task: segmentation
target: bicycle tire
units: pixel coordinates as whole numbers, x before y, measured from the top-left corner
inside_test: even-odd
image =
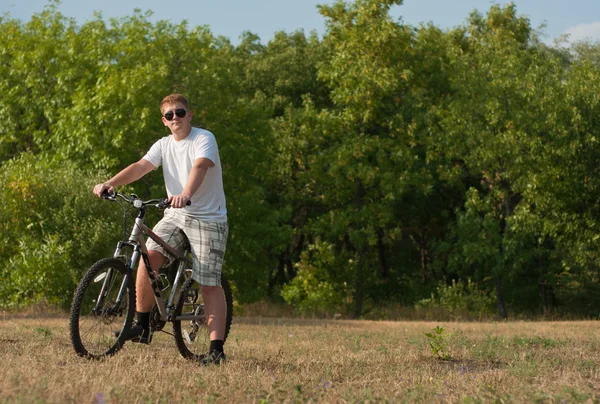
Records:
[[[210,343],[209,338],[206,319],[201,320],[189,320],[173,321],[173,332],[177,347],[181,355],[185,358],[194,361],[198,361],[202,359],[204,354],[208,352]],[[199,284],[192,279],[188,279],[183,285],[178,296],[173,319],[182,314],[198,314],[203,313],[203,303],[195,301],[193,303],[191,298],[202,299],[199,289]],[[221,279],[221,285],[224,293],[226,305],[226,317],[224,339],[225,342],[229,334],[232,322],[232,314],[233,302],[231,289],[228,281],[224,275]]]
[[[123,261],[117,258],[106,258],[95,263],[85,274],[75,290],[70,312],[70,336],[73,347],[78,355],[90,359],[101,359],[115,354],[123,346],[125,339],[125,333],[121,332],[117,339],[114,335],[115,331],[130,329],[135,311],[135,283],[132,278],[131,272]],[[126,274],[129,275],[125,297],[120,305],[115,305],[118,292]],[[101,307],[96,307],[102,287],[106,283],[104,302]],[[113,271],[109,271],[112,267]]]

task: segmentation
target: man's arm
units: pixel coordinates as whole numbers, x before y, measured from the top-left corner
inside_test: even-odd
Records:
[[[214,167],[214,163],[208,158],[197,158],[188,176],[187,182],[181,194],[172,196],[168,199],[172,207],[179,208],[186,206],[186,204],[200,187],[209,168]]]
[[[93,190],[94,194],[100,197],[106,191],[113,192],[115,187],[128,184],[138,180],[156,168],[152,163],[142,158],[137,162],[130,165],[124,169],[107,181],[101,184],[96,185]]]

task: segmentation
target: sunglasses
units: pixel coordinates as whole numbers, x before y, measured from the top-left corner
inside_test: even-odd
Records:
[[[174,116],[181,118],[185,117],[188,111],[182,108],[180,108],[173,111],[169,111],[164,114],[165,119],[168,121],[169,121],[173,120]]]

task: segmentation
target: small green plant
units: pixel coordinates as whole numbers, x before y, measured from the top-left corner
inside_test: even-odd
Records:
[[[47,328],[43,327],[39,327],[34,330],[39,333],[46,337],[50,337],[52,334],[51,330]]]
[[[430,348],[434,356],[439,359],[444,360],[450,360],[451,356],[448,349],[448,335],[444,331],[444,327],[437,326],[429,333],[425,333],[425,335],[428,339]]]

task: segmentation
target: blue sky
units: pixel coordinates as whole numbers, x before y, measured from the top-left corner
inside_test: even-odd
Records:
[[[263,42],[268,42],[276,31],[292,32],[301,28],[307,33],[316,30],[321,36],[325,30],[325,21],[316,8],[317,4],[333,4],[334,0],[179,0],[172,2],[161,0],[62,0],[59,9],[66,16],[73,17],[81,24],[93,18],[94,11],[100,11],[105,19],[130,15],[135,8],[154,11],[152,20],[167,19],[177,23],[185,19],[191,26],[208,25],[213,34],[226,36],[235,44],[239,43],[240,34],[245,30],[258,34]],[[569,33],[573,40],[588,38],[600,41],[600,0],[514,0],[519,14],[527,16],[535,28],[546,23],[545,38],[548,43],[562,34]],[[416,27],[421,22],[430,22],[441,28],[450,28],[463,24],[471,11],[475,9],[485,14],[493,3],[506,5],[507,1],[467,0],[405,0],[403,5],[392,10],[392,16]],[[28,21],[32,13],[41,12],[48,0],[0,0],[0,15],[8,12],[11,17]]]

